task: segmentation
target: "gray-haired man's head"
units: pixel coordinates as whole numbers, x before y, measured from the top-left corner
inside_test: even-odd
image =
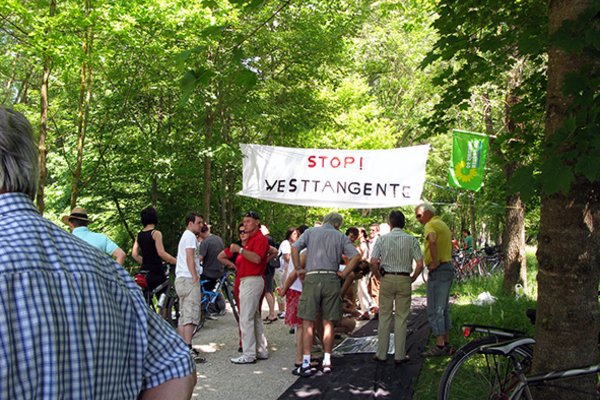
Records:
[[[430,221],[432,217],[436,215],[436,211],[434,207],[429,203],[422,203],[415,208],[415,214],[416,218],[420,223],[425,224]]]
[[[335,227],[337,229],[339,229],[342,224],[343,220],[343,218],[340,214],[333,212],[331,212],[324,217],[324,223],[328,223]]]
[[[10,109],[0,107],[0,193],[13,192],[19,192],[24,193],[33,198],[36,192],[38,179],[38,155],[37,148],[34,142],[32,126],[22,114]]]

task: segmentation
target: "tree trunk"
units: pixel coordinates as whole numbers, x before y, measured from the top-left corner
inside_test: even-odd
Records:
[[[505,222],[503,236],[502,240],[505,257],[504,266],[504,271],[503,290],[508,293],[514,292],[515,285],[519,283],[525,288],[527,288],[527,277],[525,247],[525,233],[524,206],[519,193],[508,195],[506,201]],[[512,173],[508,173],[507,176],[512,176]]]
[[[78,105],[77,126],[77,156],[75,168],[72,176],[70,205],[73,209],[77,204],[77,200],[81,191],[84,147],[88,123],[91,98],[92,74],[92,66],[91,62],[93,38],[93,27],[88,27],[85,32],[82,45],[83,57],[80,80],[80,92]],[[90,0],[85,0],[85,14],[89,17],[90,5]]]
[[[212,137],[214,121],[213,111],[209,107],[206,114],[204,124],[206,153],[203,159],[204,166],[203,185],[203,212],[204,218],[207,223],[210,223],[210,211],[211,189],[211,153],[210,149],[212,144]]]
[[[515,284],[521,284],[526,290],[527,286],[527,272],[525,248],[525,206],[521,199],[520,193],[508,194],[506,200],[505,223],[502,242],[505,256],[503,290],[508,293],[515,292]],[[508,147],[517,140],[518,131],[512,115],[512,108],[519,103],[519,99],[515,96],[514,91],[521,83],[523,72],[523,60],[517,59],[511,75],[507,85],[507,91],[505,99],[504,118],[504,124],[507,131],[512,137],[508,142]],[[513,160],[508,157],[504,157],[505,163],[503,168],[507,183],[511,181],[520,161]]]
[[[472,241],[473,249],[477,249],[478,239],[477,241],[478,235],[476,228],[475,217],[474,194],[473,192],[469,192],[469,203],[470,225],[470,229]]]
[[[600,253],[600,182],[591,183],[581,176],[577,176],[567,195],[561,194],[542,195],[539,241],[537,256],[539,261],[538,284],[538,316],[536,324],[536,344],[534,356],[533,371],[539,372],[555,369],[561,369],[597,363],[598,316],[598,292]],[[583,52],[568,53],[556,47],[550,47],[548,62],[547,108],[545,134],[545,142],[549,143],[571,114],[570,106],[573,99],[563,93],[563,83],[568,74],[590,67],[597,72],[600,67],[599,59],[586,59]],[[549,32],[553,33],[567,20],[574,20],[588,7],[592,5],[591,1],[562,1],[549,1]],[[551,388],[541,388],[536,394],[536,399],[581,399],[583,394],[556,390]],[[568,383],[587,393],[595,393],[597,379],[595,375]],[[574,144],[582,133],[582,129],[576,129],[572,134]]]
[[[48,133],[48,128],[47,124],[48,118],[48,110],[49,106],[48,95],[49,81],[51,60],[47,53],[45,54],[40,92],[40,134],[38,142],[38,158],[39,178],[36,196],[36,203],[41,216],[45,212],[45,206],[44,191],[48,175],[47,166],[47,152],[46,141]],[[49,13],[50,19],[55,15],[56,5],[56,0],[51,0]],[[49,34],[49,28],[45,33]]]

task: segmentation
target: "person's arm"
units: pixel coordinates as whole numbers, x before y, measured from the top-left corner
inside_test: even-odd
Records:
[[[284,297],[286,293],[289,288],[298,277],[298,274],[296,270],[292,270],[287,276],[287,277],[284,281],[283,287],[279,288],[278,286],[277,291],[277,292],[280,296]]]
[[[173,265],[177,263],[176,258],[169,254],[164,248],[163,240],[161,231],[155,231],[151,234],[155,242],[155,246],[158,254],[161,258],[163,260],[168,263]]]
[[[298,249],[293,246],[291,248],[291,256],[293,263],[295,271],[303,269],[303,267],[301,264],[300,260],[299,253]]]
[[[269,262],[275,258],[276,258],[278,254],[278,250],[274,247],[273,246],[269,246],[269,250],[267,254],[267,262]]]
[[[304,280],[306,273],[305,267],[306,259],[306,251],[300,255],[298,249],[292,245],[291,250],[291,256],[293,261],[294,269],[301,281],[305,281]]]
[[[344,281],[352,272],[353,274],[353,270],[357,263],[361,261],[361,256],[357,251],[356,254],[351,258],[349,262],[341,273],[339,273],[339,275]]]
[[[247,249],[233,242],[230,246],[230,251],[234,253],[239,253],[239,256],[241,256],[245,259],[253,263],[258,264],[260,263],[262,259],[261,256],[253,251]]]
[[[370,261],[371,268],[371,272],[375,275],[377,279],[381,279],[381,273],[380,264],[380,260],[377,258],[371,258]]]
[[[340,295],[343,299],[345,297],[347,292],[351,286],[355,278],[355,276],[354,272],[350,272],[346,277],[341,288]]]
[[[186,262],[188,269],[192,276],[192,284],[194,284],[198,283],[199,279],[198,272],[196,268],[195,259],[194,261],[195,255],[195,249],[193,248],[187,248],[185,249],[186,255]]]
[[[124,265],[126,258],[126,254],[121,248],[117,248],[112,254],[113,258],[121,265]]]
[[[429,248],[431,259],[431,265],[427,266],[429,270],[433,270],[437,268],[440,264],[440,262],[438,258],[437,249],[437,241],[436,233],[434,232],[430,232],[427,236],[426,240],[427,240],[429,244]]]
[[[136,241],[135,239],[134,244],[132,250],[132,257],[137,263],[141,265],[143,263],[143,259],[139,251],[139,245],[136,238]]]
[[[223,265],[232,269],[236,269],[236,265],[230,260],[230,258],[227,254],[228,250],[230,249],[226,249],[222,251],[217,255],[217,260]]]
[[[196,374],[195,372],[182,378],[177,378],[169,380],[160,385],[142,392],[138,398],[140,400],[160,400],[164,399],[177,400],[190,400],[196,383]]]
[[[416,260],[416,267],[411,277],[411,282],[413,282],[416,280],[423,270],[423,261],[421,258],[420,260]]]

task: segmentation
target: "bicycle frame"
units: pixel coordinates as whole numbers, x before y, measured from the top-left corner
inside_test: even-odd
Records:
[[[529,376],[529,377],[523,374],[519,377],[519,381],[509,399],[512,400],[516,400],[521,399],[524,394],[526,400],[533,400],[533,397],[529,388],[532,386],[542,386],[547,382],[554,381],[588,375],[600,372],[600,364],[599,364],[587,367],[577,368],[558,371],[552,371],[544,374]]]
[[[527,376],[521,363],[515,355],[515,351],[519,348],[521,342],[528,345],[535,342],[531,339],[524,338],[513,342],[505,342],[497,345],[483,346],[480,351],[485,354],[494,354],[503,355],[511,360],[515,368],[515,385],[511,390],[508,399],[513,400],[519,400],[524,398],[528,400],[534,400],[529,387],[538,386],[542,386],[549,382],[556,381],[593,374],[600,372],[600,364],[593,365],[585,367],[572,368],[558,371],[551,371],[541,374]],[[507,347],[508,351],[504,352],[503,347],[507,345],[512,347]]]

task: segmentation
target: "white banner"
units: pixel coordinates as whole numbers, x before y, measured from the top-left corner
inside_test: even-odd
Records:
[[[384,150],[334,150],[287,148],[249,144],[240,144],[243,156],[243,190],[238,194],[264,200],[296,205],[333,208],[387,208],[405,205],[415,205],[419,203],[425,179],[425,168],[430,145]]]

